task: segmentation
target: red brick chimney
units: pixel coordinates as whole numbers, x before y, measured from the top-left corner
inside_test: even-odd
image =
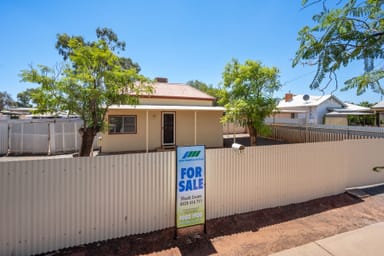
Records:
[[[293,94],[289,92],[290,93],[286,93],[285,96],[285,102],[288,102],[293,100],[293,96],[295,96]]]
[[[168,83],[168,78],[160,77],[155,77],[155,81],[159,83]]]

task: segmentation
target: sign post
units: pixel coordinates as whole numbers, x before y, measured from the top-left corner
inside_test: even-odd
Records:
[[[205,146],[201,145],[195,146],[177,147],[177,153],[176,157],[177,159],[176,168],[176,210],[176,228],[182,228],[197,225],[205,224],[205,150]]]

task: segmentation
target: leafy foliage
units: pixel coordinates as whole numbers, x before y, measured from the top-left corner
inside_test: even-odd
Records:
[[[383,67],[378,67],[374,65],[374,61],[384,57],[384,12],[382,8],[384,0],[343,0],[337,1],[337,8],[331,9],[327,7],[328,2],[325,0],[301,0],[304,7],[317,4],[322,3],[322,11],[312,17],[316,24],[312,27],[306,26],[299,31],[298,39],[300,42],[300,46],[293,61],[293,67],[301,62],[312,65],[317,65],[317,71],[310,86],[311,89],[321,89],[321,85],[324,79],[328,76],[328,82],[323,89],[325,89],[332,81],[336,81],[336,89],[338,86],[336,72],[340,67],[346,67],[352,62],[358,60],[364,60],[364,74],[353,77],[345,82],[345,87],[341,90],[355,89],[358,95],[362,94],[369,88],[380,94],[384,93],[380,80],[384,78],[384,71]]]
[[[363,101],[358,104],[358,105],[363,107],[367,107],[370,108],[376,104],[377,103],[372,103],[367,101]]]
[[[372,115],[368,115],[360,116],[352,115],[348,116],[348,125],[353,126],[375,126],[375,117],[372,113]]]
[[[53,68],[42,65],[21,71],[22,80],[39,84],[39,88],[31,94],[33,101],[37,103],[38,112],[50,112],[67,111],[71,114],[78,114],[84,122],[83,133],[83,143],[82,148],[86,151],[83,155],[89,154],[89,145],[84,147],[84,143],[90,143],[97,132],[102,131],[104,127],[104,121],[109,107],[113,104],[136,104],[138,94],[142,91],[151,92],[151,87],[148,79],[138,73],[138,65],[133,64],[126,58],[122,58],[116,55],[115,51],[124,49],[125,43],[118,40],[117,35],[109,29],[97,29],[97,41],[87,42],[80,36],[70,36],[63,34],[57,36],[58,40],[56,46],[60,54],[66,62]]]
[[[33,106],[32,104],[33,100],[33,96],[31,96],[39,90],[33,88],[29,88],[17,94],[17,106],[20,107],[24,107],[29,108]]]
[[[272,113],[276,106],[276,101],[273,97],[273,93],[281,87],[278,77],[279,72],[277,68],[273,67],[271,68],[263,66],[260,62],[250,60],[246,60],[244,64],[239,63],[239,61],[234,59],[226,65],[223,74],[223,84],[226,91],[226,98],[229,102],[225,105],[227,110],[226,114],[223,119],[224,122],[236,122],[243,126],[247,126],[252,138],[252,144],[256,143],[256,135],[266,128],[264,124],[264,119]]]
[[[0,111],[6,109],[10,107],[14,107],[16,104],[14,100],[13,101],[12,96],[5,91],[4,92],[0,92]]]
[[[215,105],[218,105],[223,106],[227,103],[224,98],[224,96],[226,92],[222,88],[218,88],[211,86],[213,85],[208,85],[200,81],[196,80],[191,80],[186,83],[187,84],[197,89],[206,93],[211,96],[215,97],[216,98]]]

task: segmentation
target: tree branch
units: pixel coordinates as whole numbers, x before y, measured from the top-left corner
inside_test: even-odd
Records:
[[[373,34],[372,33],[371,37],[375,37],[382,36],[384,35],[384,32],[378,32]]]
[[[359,22],[365,25],[367,29],[371,29],[370,28],[369,24],[365,21],[360,19],[349,17],[345,17],[346,20],[350,20],[354,21]],[[356,25],[357,27],[357,24]]]

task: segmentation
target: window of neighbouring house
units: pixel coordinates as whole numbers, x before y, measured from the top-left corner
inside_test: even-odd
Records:
[[[109,116],[108,124],[109,126],[109,134],[132,134],[136,133],[137,129],[136,124],[136,116],[130,115],[132,116]]]

